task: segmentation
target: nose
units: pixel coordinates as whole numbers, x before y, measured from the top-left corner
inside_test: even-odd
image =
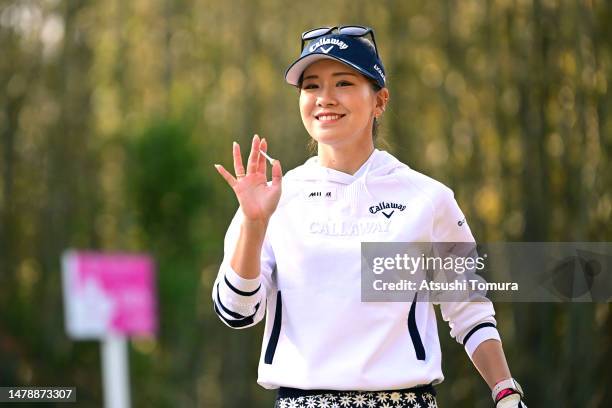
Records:
[[[335,106],[337,103],[333,87],[327,86],[323,86],[320,91],[317,97],[317,101],[316,102],[318,107]]]

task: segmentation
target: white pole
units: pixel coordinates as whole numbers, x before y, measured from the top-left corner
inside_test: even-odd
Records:
[[[121,335],[116,335],[108,334],[102,341],[102,368],[105,408],[130,408],[130,403],[129,381],[128,370],[128,358],[126,338]]]

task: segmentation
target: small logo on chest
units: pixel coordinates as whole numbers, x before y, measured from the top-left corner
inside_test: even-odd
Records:
[[[381,212],[388,220],[394,214],[395,210],[401,211],[405,211],[406,206],[401,204],[390,202],[384,202],[384,201],[370,207],[369,208],[370,213],[375,214]]]
[[[303,198],[308,201],[319,200],[336,200],[336,188],[322,188],[324,189],[309,190],[305,190],[303,194]]]

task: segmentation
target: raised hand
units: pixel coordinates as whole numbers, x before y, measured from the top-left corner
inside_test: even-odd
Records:
[[[265,138],[260,140],[259,136],[255,135],[252,141],[251,151],[248,158],[246,172],[243,166],[239,143],[233,142],[233,154],[235,177],[222,166],[217,164],[214,166],[234,191],[242,209],[245,218],[250,221],[262,221],[267,223],[277,206],[280,199],[281,191],[282,169],[279,161],[275,159],[272,168],[272,183],[268,186],[266,174],[267,164],[265,157],[259,151],[267,152],[267,143]]]

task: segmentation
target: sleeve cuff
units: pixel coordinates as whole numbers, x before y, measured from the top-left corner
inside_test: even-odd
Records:
[[[479,329],[472,334],[464,345],[466,351],[471,359],[474,352],[479,345],[486,340],[493,339],[497,340],[501,342],[501,339],[498,331],[495,327],[491,327],[487,326]]]
[[[229,288],[233,291],[242,296],[249,296],[254,294],[260,289],[261,283],[261,275],[253,279],[246,279],[238,275],[233,269],[230,265],[225,265],[224,272],[224,276],[227,281]]]

